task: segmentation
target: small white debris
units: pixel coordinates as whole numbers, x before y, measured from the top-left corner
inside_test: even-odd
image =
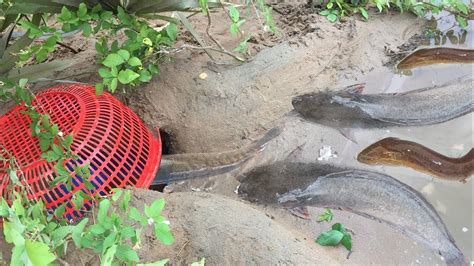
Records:
[[[205,80],[208,76],[208,74],[204,72],[200,74],[199,77],[201,80]]]
[[[198,188],[193,188],[192,186],[191,190],[194,192],[199,192],[202,190]]]
[[[149,218],[147,221],[148,225],[153,225],[154,223],[154,222],[153,218]]]
[[[442,256],[440,256],[440,259],[443,261],[446,259]]]
[[[170,221],[166,220],[162,222],[164,223],[162,224],[170,225]]]
[[[63,137],[64,135],[62,131],[59,131],[58,134],[59,137]]]
[[[417,258],[415,261],[416,264],[421,264],[421,263]]]
[[[455,150],[464,151],[464,144],[456,144],[451,147]]]
[[[404,253],[407,254],[409,252],[406,250],[404,250]]]
[[[331,146],[323,146],[319,151],[319,157],[316,159],[319,161],[326,160],[326,161],[330,159],[331,158],[338,158],[337,153],[333,152]]]
[[[240,184],[235,188],[234,193],[237,194],[238,194],[238,189],[239,191]]]
[[[462,229],[463,232],[468,232],[468,228],[464,227]]]
[[[442,165],[442,163],[438,161],[432,160],[433,163],[438,165]]]
[[[434,187],[433,183],[429,183],[421,189],[421,193],[426,194],[424,195],[429,195],[433,194],[433,193],[435,189],[435,185]]]

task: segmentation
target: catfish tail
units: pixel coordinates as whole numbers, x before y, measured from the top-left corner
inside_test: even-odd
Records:
[[[164,184],[176,181],[202,177],[208,177],[223,174],[231,171],[237,168],[250,159],[256,153],[262,150],[268,142],[275,138],[281,133],[281,129],[277,127],[267,132],[262,138],[248,146],[235,150],[225,152],[211,153],[195,153],[185,154],[167,155],[163,156],[161,164],[157,175],[152,185]]]

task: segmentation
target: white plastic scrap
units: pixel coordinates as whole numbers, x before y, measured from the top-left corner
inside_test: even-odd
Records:
[[[331,146],[323,146],[319,151],[319,157],[316,159],[319,161],[325,160],[326,161],[330,159],[331,158],[336,158],[338,157],[336,153],[335,152],[333,153]]]

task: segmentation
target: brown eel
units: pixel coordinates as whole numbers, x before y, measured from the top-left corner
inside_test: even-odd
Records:
[[[417,67],[435,64],[470,64],[474,63],[474,50],[470,49],[444,48],[443,47],[439,48],[426,48],[417,50],[410,54],[398,63],[397,69],[401,70],[405,70],[412,69]]]
[[[397,166],[405,166],[443,179],[452,180],[457,180],[465,183],[467,178],[474,174],[474,149],[472,149],[465,155],[459,158],[450,158],[417,143],[411,141],[403,140],[396,138],[385,138],[369,146],[359,153],[357,160],[362,163],[373,165],[378,164]]]

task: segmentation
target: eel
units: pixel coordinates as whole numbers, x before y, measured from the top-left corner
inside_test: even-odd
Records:
[[[402,70],[406,70],[428,65],[437,64],[470,64],[474,63],[474,49],[461,49],[453,48],[439,47],[437,48],[427,48],[419,49],[410,54],[400,61],[397,66],[397,69]]]
[[[330,165],[311,163],[296,163],[285,161],[281,161],[273,164],[259,167],[239,176],[240,185],[238,191],[240,195],[248,200],[266,204],[288,207],[313,206],[331,208],[341,208],[362,216],[377,220],[388,225],[397,231],[424,245],[443,256],[448,265],[466,265],[466,260],[463,254],[456,245],[454,240],[440,217],[431,204],[418,192],[390,176],[384,174],[368,171],[341,168]]]
[[[295,96],[292,101],[294,109],[306,120],[337,128],[379,128],[401,126],[421,126],[442,123],[467,114],[474,110],[473,79],[469,78],[463,81],[458,81],[440,86],[429,87],[398,94],[367,94],[351,93],[346,91],[318,92]]]
[[[166,184],[177,181],[201,177],[208,177],[226,173],[231,171],[242,165],[254,156],[258,152],[264,149],[267,143],[276,137],[281,134],[281,128],[275,127],[267,132],[262,138],[246,147],[230,151],[211,153],[194,153],[167,155],[162,156],[160,167],[152,185]]]
[[[357,158],[358,161],[365,164],[374,165],[379,164],[397,166],[405,166],[443,179],[452,180],[457,180],[465,183],[467,178],[474,174],[474,149],[472,149],[466,154],[459,158],[450,158],[428,148],[415,142],[389,137],[391,138],[385,138],[369,146],[360,152]]]

